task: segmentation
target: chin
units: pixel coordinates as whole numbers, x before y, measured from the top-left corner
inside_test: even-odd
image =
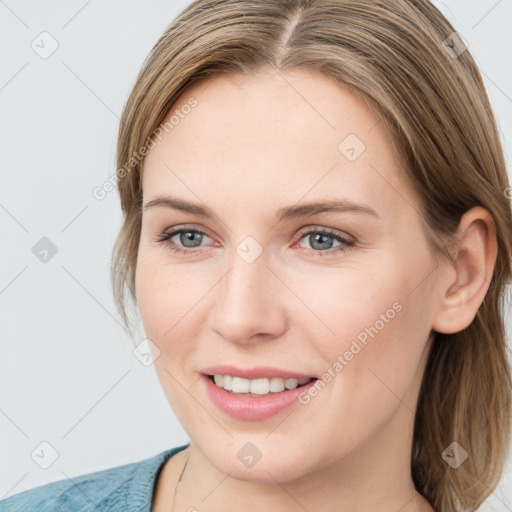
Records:
[[[257,460],[247,460],[244,464],[243,460],[246,452],[241,451],[238,445],[247,446],[250,441],[237,443],[229,449],[222,449],[218,452],[205,454],[216,468],[223,473],[237,480],[250,482],[267,483],[285,482],[297,479],[306,474],[312,470],[305,462],[302,455],[295,457],[292,455],[298,450],[281,450],[272,447],[273,454],[269,448],[266,448],[270,441],[262,441],[260,444],[256,439],[254,445],[258,444],[261,448],[261,457]],[[305,446],[301,442],[300,446]],[[265,454],[266,451],[271,453]]]

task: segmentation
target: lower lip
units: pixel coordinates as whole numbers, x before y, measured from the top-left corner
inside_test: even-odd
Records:
[[[252,397],[234,394],[219,387],[207,376],[203,375],[202,377],[205,382],[207,392],[210,398],[217,407],[223,412],[231,416],[239,419],[252,421],[263,420],[273,416],[285,410],[297,401],[300,394],[307,391],[310,387],[314,385],[317,379],[312,380],[306,384],[297,388],[267,395]]]

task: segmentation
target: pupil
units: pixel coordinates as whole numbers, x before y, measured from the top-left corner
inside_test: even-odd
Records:
[[[312,242],[310,241],[312,247],[316,249],[329,249],[332,244],[332,236],[318,233],[316,234],[310,235],[314,237]],[[324,241],[327,239],[331,239],[331,243]],[[315,244],[319,244],[321,246],[315,246]],[[327,247],[325,245],[326,243]]]
[[[188,245],[188,242],[200,241],[201,234],[196,232],[185,232],[180,235],[180,241],[184,246],[189,247],[195,247],[195,245]]]

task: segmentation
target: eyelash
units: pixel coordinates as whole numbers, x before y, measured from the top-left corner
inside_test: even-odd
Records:
[[[303,248],[306,254],[315,256],[330,255],[339,251],[344,252],[355,245],[355,241],[343,237],[336,232],[326,228],[317,229],[311,228],[299,231],[299,242],[304,238],[312,234],[317,234],[326,235],[345,245],[345,247],[340,246],[325,250],[319,250]],[[162,233],[155,241],[164,244],[166,248],[177,253],[188,253],[201,254],[205,251],[197,248],[184,248],[170,242],[171,238],[180,233],[195,233],[208,236],[208,234],[200,230],[191,227],[183,226],[178,226],[170,231]]]

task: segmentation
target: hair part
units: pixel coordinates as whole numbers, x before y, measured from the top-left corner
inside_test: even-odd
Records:
[[[129,322],[125,301],[127,294],[136,305],[135,277],[142,216],[142,176],[144,160],[130,160],[135,151],[152,139],[153,134],[179,96],[189,85],[216,77],[255,73],[268,68],[279,71],[300,70],[321,74],[360,93],[380,117],[390,135],[409,182],[421,200],[425,232],[436,258],[447,258],[462,214],[477,205],[488,210],[496,226],[498,253],[488,292],[472,323],[463,331],[448,335],[435,332],[418,399],[413,439],[411,470],[416,489],[437,510],[445,512],[475,511],[498,485],[509,448],[511,420],[511,379],[504,327],[505,295],[511,276],[512,244],[512,212],[506,192],[510,188],[496,123],[478,68],[467,49],[454,59],[442,44],[456,30],[428,0],[265,0],[196,0],[181,12],[156,43],[144,63],[122,113],[118,138],[117,169],[131,167],[117,180],[124,220],[112,257],[112,283],[117,305],[128,330]],[[455,440],[470,454],[467,460],[455,470],[440,455]]]

